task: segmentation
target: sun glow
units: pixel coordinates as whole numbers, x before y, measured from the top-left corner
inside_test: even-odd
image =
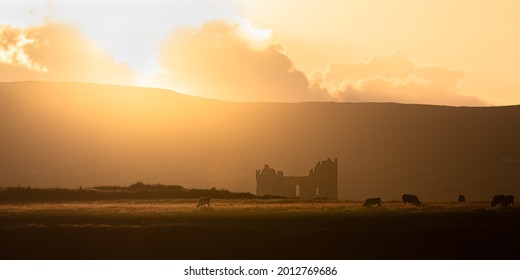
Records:
[[[273,33],[272,29],[265,29],[254,25],[249,21],[244,19],[240,19],[239,22],[240,27],[239,30],[240,34],[246,39],[252,48],[256,50],[260,50],[266,48],[272,41],[272,33]]]

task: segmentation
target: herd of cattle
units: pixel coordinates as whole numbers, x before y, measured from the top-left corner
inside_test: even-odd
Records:
[[[514,200],[514,195],[495,195],[491,203],[491,207],[495,207],[500,204],[502,207],[506,207],[513,206]],[[416,195],[410,194],[402,194],[402,200],[404,204],[409,203],[413,205],[422,205],[419,199]],[[366,199],[363,205],[365,207],[377,205],[377,206],[381,206],[381,198],[372,198]],[[465,202],[466,200],[464,195],[458,195],[458,202]]]
[[[500,204],[502,207],[506,207],[513,206],[514,200],[514,195],[495,195],[491,203],[491,207],[495,207]],[[412,194],[402,194],[402,200],[404,204],[408,203],[419,206],[421,202],[417,196]],[[377,197],[378,198],[370,198],[365,200],[363,207],[373,206],[378,205],[376,206],[381,206],[381,198]],[[198,200],[197,208],[201,207],[206,209],[206,207],[210,208],[210,203],[211,197],[203,197]],[[465,195],[458,195],[458,202],[465,202]]]

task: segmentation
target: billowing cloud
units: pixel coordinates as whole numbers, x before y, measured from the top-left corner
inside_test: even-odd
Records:
[[[224,21],[212,21],[198,28],[184,28],[171,33],[163,46],[160,58],[162,67],[168,71],[162,77],[162,82],[166,81],[186,92],[206,97],[238,101],[320,101],[325,100],[363,102],[390,102],[459,105],[484,105],[483,101],[471,96],[463,96],[457,93],[457,84],[464,76],[466,72],[433,65],[420,65],[401,52],[396,52],[389,55],[372,57],[369,61],[353,64],[331,63],[324,70],[315,72],[310,78],[303,72],[297,69],[281,43],[272,41],[269,30],[256,28],[246,23],[232,23]]]
[[[48,23],[43,25],[25,28],[18,28],[6,25],[0,25],[0,81],[37,80],[71,81],[119,84],[128,84],[132,82],[133,74],[129,66],[123,63],[116,63],[112,57],[92,44],[79,30],[63,24],[53,23]]]
[[[312,85],[327,93],[334,100],[360,102],[389,102],[410,103],[476,106],[485,104],[482,100],[471,96],[464,96],[457,93],[457,83],[464,77],[465,72],[461,70],[454,70],[435,65],[421,65],[416,63],[402,52],[396,52],[390,55],[373,57],[367,62],[353,64],[331,63],[325,70],[314,73],[312,79]]]
[[[172,33],[163,46],[160,58],[161,64],[170,73],[164,74],[162,78],[175,84],[182,85],[190,93],[206,97],[238,101],[296,101],[319,100],[325,96],[311,90],[307,76],[303,72],[296,69],[291,59],[286,55],[284,45],[271,41],[270,30],[256,28],[247,23],[232,23],[224,21],[211,21],[197,29],[191,28],[183,28]]]

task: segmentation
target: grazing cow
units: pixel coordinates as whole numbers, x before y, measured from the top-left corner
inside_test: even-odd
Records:
[[[207,207],[210,207],[210,197],[201,197],[203,198],[199,198],[198,204],[196,205],[197,209],[198,207],[202,207],[205,208],[207,204]]]
[[[458,202],[465,202],[465,199],[466,201],[464,194],[463,196],[462,194],[458,196]]]
[[[503,200],[504,202],[504,198],[505,196],[503,195],[495,195],[493,198],[493,199],[491,203],[491,207],[495,207],[499,204],[502,204]]]
[[[420,205],[421,203],[417,196],[416,195],[408,194],[404,194],[402,197],[404,204],[409,203],[413,204],[414,205]]]
[[[503,207],[511,206],[512,208],[514,201],[514,196],[512,195],[506,195],[508,196],[504,196],[504,198],[501,204],[502,204]]]
[[[495,207],[500,204],[500,205],[504,207],[513,206],[514,200],[514,196],[512,195],[495,195],[492,200],[491,205],[493,207]]]
[[[363,205],[363,207],[366,207],[376,205],[381,206],[381,198],[377,197],[378,198],[372,198],[366,199]]]

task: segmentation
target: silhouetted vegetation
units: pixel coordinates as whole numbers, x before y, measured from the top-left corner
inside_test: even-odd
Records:
[[[8,187],[0,189],[0,202],[54,202],[77,201],[117,200],[126,199],[172,199],[191,198],[208,197],[226,199],[245,199],[256,198],[256,196],[250,193],[231,192],[227,190],[214,188],[206,189],[187,189],[181,186],[176,185],[146,184],[138,182],[127,187],[115,186],[101,186],[90,188],[69,189],[55,188]]]

